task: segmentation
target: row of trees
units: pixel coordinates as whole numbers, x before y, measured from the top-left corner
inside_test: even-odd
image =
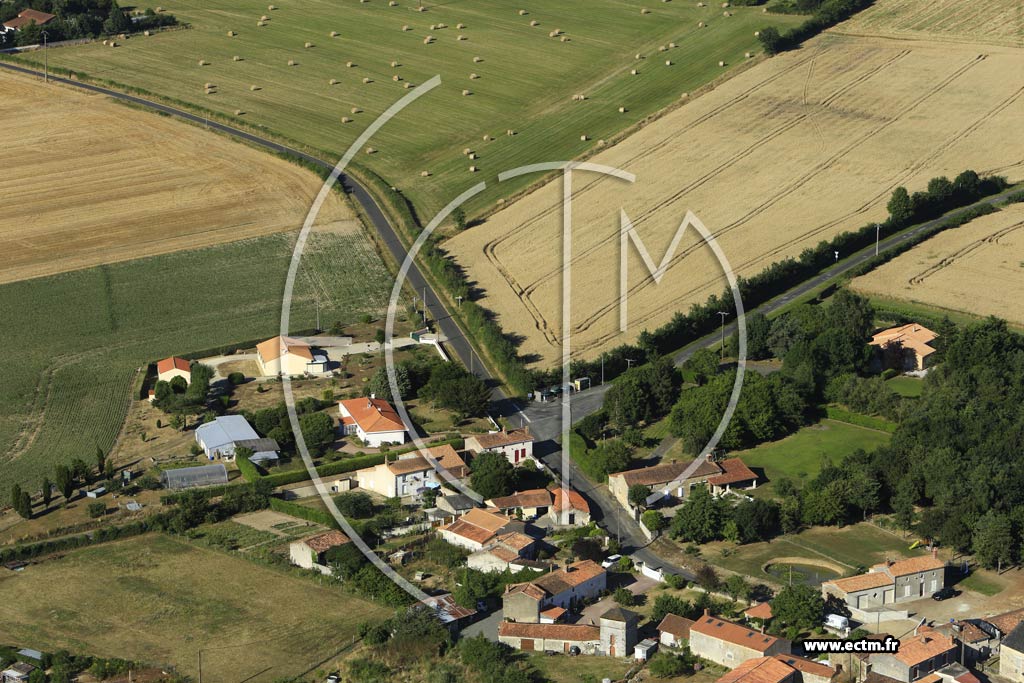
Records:
[[[68,464],[59,464],[54,466],[52,478],[44,475],[41,484],[41,499],[44,509],[48,508],[52,500],[55,489],[64,499],[65,503],[71,500],[77,485],[87,485],[101,478],[105,478],[109,487],[113,487],[115,479],[115,468],[101,447],[97,446],[95,454],[95,472],[82,458],[76,458]],[[9,501],[15,512],[24,518],[31,518],[33,511],[32,494],[16,482],[11,486]]]
[[[0,23],[11,20],[25,9],[34,9],[53,14],[55,18],[42,27],[32,23],[23,27],[16,32],[0,33],[0,48],[15,46],[35,45],[43,42],[41,34],[45,29],[49,42],[78,39],[143,31],[177,24],[176,18],[172,14],[156,13],[151,7],[132,19],[116,0],[17,0],[9,3],[0,3]]]
[[[798,47],[802,42],[843,21],[871,5],[874,0],[784,0],[770,7],[771,11],[796,14],[812,14],[810,18],[783,34],[772,26],[761,30],[759,35],[762,46],[769,55]]]
[[[680,541],[700,544],[723,539],[738,543],[748,543],[767,540],[777,535],[782,530],[780,507],[776,502],[759,499],[745,500],[734,506],[722,498],[714,498],[705,486],[697,486],[692,489],[683,505],[679,508],[669,524],[669,535]]]

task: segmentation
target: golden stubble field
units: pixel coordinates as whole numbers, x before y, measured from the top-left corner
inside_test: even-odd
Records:
[[[934,39],[1019,46],[1024,46],[1024,4],[1017,0],[990,0],[986,2],[968,2],[964,0],[884,0],[863,11],[842,26],[839,30],[853,34],[865,34]]]
[[[126,107],[107,98],[0,71],[0,110],[4,124],[3,172],[0,176],[0,193],[4,206],[0,214],[0,284],[103,264],[299,229],[322,181],[310,171],[192,125]],[[358,225],[344,199],[334,195],[325,203],[318,222],[337,232],[355,231]]]
[[[1016,133],[1024,120],[1024,50],[1009,47],[827,34],[809,42],[805,48],[773,58],[661,118],[592,160],[636,173],[636,184],[578,172],[573,188],[572,337],[574,353],[588,358],[667,322],[674,313],[725,289],[723,272],[692,232],[682,241],[661,283],[655,286],[632,246],[629,255],[629,330],[619,334],[619,210],[624,208],[658,264],[687,210],[693,210],[715,236],[738,275],[749,276],[826,238],[886,217],[885,205],[895,186],[923,189],[930,177],[956,174],[968,168],[1020,179],[1024,171],[1024,144]],[[555,180],[445,244],[485,294],[484,305],[495,311],[505,329],[524,338],[522,352],[549,364],[559,357],[561,342],[561,181]]]
[[[997,213],[979,218],[963,226],[940,233],[864,276],[854,279],[853,288],[866,294],[883,296],[983,316],[993,315],[1024,325],[1024,238],[1024,204],[1013,204]]]

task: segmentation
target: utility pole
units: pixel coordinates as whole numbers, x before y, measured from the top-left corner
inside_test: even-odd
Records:
[[[601,356],[601,384],[602,386],[605,382],[605,376],[604,369],[605,357],[603,353]]]
[[[202,652],[200,648],[198,651],[198,683],[202,683]]]
[[[876,231],[876,241],[875,256],[879,256],[879,251],[880,231],[881,223],[875,223]]]
[[[48,83],[48,34],[45,30],[41,32],[41,37],[43,38],[44,48],[44,83]]]
[[[461,304],[464,297],[460,295],[459,294],[456,298],[458,303],[458,307],[461,308]]]
[[[319,300],[317,297],[316,302],[316,328],[317,332],[321,332],[320,308]]]
[[[631,369],[632,363],[636,361],[633,359],[627,359],[629,358],[625,359],[627,363],[627,370]]]
[[[426,292],[426,286],[424,286],[423,291],[423,296],[422,301],[423,305],[422,308],[423,322],[425,326],[427,322],[427,313],[426,309],[427,305]]]
[[[721,339],[720,360],[724,359],[725,339],[725,335],[724,330],[725,320],[728,314],[727,312],[720,311],[716,313],[721,316]]]
[[[839,251],[834,251],[834,254],[836,263],[838,262],[839,256]]]

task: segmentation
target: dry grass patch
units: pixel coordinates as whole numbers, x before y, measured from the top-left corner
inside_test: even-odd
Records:
[[[1024,46],[1024,9],[1019,0],[990,0],[986,2],[965,2],[961,0],[884,0],[867,9],[843,26],[841,30],[853,33],[987,43],[1006,45]]]
[[[311,172],[194,126],[127,108],[108,99],[5,72],[0,74],[0,88],[4,93],[6,136],[0,191],[6,207],[0,215],[0,282],[7,282],[299,228],[322,182]],[[331,196],[321,212],[321,222],[345,222],[355,231],[355,219],[341,197]]]
[[[692,230],[684,237],[660,285],[655,285],[632,247],[629,256],[629,332],[619,333],[619,209],[623,207],[658,264],[688,209],[695,212],[717,239],[738,276],[749,276],[826,238],[886,217],[885,205],[895,186],[922,189],[932,176],[957,174],[966,168],[1020,178],[1024,168],[1019,146],[1006,143],[1024,112],[1024,88],[1005,75],[1024,70],[1024,51],[1011,48],[828,35],[810,42],[806,49],[781,55],[749,70],[651,124],[618,145],[598,154],[593,161],[636,173],[636,184],[577,171],[574,180],[573,300],[572,337],[574,352],[590,357],[669,321],[673,314],[726,288],[720,267]],[[526,339],[520,350],[551,364],[561,354],[561,180],[556,180],[498,213],[480,226],[453,237],[445,246],[485,293],[484,305],[497,312],[505,329]]]
[[[255,565],[239,557],[200,548],[168,536],[155,535],[79,550],[19,573],[6,572],[0,579],[0,616],[3,620],[5,638],[14,642],[30,642],[49,652],[64,648],[110,657],[123,657],[174,667],[186,675],[195,676],[196,648],[203,647],[203,673],[213,680],[269,681],[297,674],[331,657],[352,639],[359,621],[388,616],[389,610],[310,580]]]
[[[993,315],[1024,325],[1024,308],[1019,304],[1024,298],[1024,204],[1014,204],[997,213],[979,218],[963,226],[940,233],[866,275],[853,280],[853,287],[862,292],[983,316]]]

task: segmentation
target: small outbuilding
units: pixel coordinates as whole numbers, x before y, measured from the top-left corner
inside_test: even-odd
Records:
[[[164,471],[161,476],[161,481],[165,487],[171,490],[177,490],[227,484],[228,480],[227,470],[222,463],[169,470]]]

